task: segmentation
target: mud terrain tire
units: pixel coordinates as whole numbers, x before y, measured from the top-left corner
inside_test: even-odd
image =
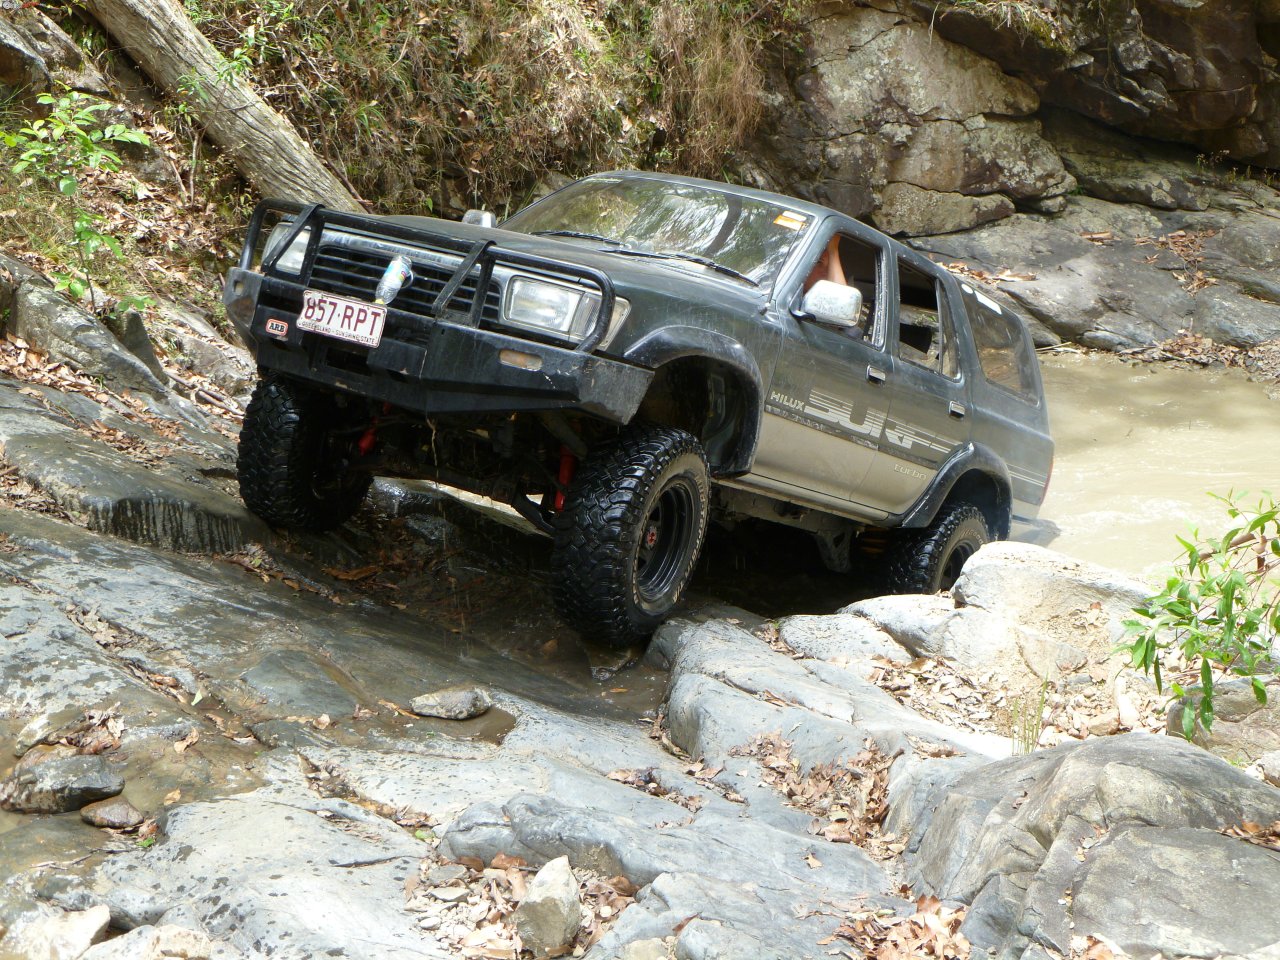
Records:
[[[621,647],[646,640],[675,607],[692,574],[706,531],[709,508],[709,474],[705,454],[696,438],[680,429],[648,425],[629,428],[610,446],[589,457],[581,467],[567,495],[564,509],[557,515],[552,562],[554,600],[560,616],[586,639]]]
[[[992,540],[983,513],[970,503],[961,502],[944,507],[931,525],[923,530],[905,535],[890,547],[886,572],[888,592],[896,594],[934,594],[943,590],[949,590],[959,576],[963,564],[982,546]]]
[[[248,509],[270,524],[290,529],[320,531],[335,528],[351,517],[363,501],[373,478],[368,474],[354,471],[349,467],[350,453],[334,449],[327,432],[341,417],[332,399],[284,379],[270,378],[259,381],[247,408],[240,435],[237,470],[241,495]]]

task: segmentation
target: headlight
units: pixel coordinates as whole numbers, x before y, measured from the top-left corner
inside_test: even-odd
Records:
[[[503,311],[504,321],[510,325],[541,333],[556,335],[575,342],[584,340],[591,328],[599,303],[598,295],[572,287],[533,278],[516,276],[508,283]]]
[[[301,232],[279,258],[274,268],[281,272],[296,275],[301,273],[305,257],[306,250],[312,228],[308,227]],[[288,234],[294,224],[290,220],[276,225],[269,236],[264,249],[264,262],[271,257],[275,250]]]

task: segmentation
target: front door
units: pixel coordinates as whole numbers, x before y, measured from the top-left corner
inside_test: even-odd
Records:
[[[890,398],[888,386],[893,360],[885,350],[887,311],[881,295],[887,250],[863,239],[840,233],[837,237],[839,273],[845,282],[862,290],[865,317],[860,327],[840,328],[821,324],[794,311],[779,318],[783,326],[782,346],[769,388],[751,483],[782,495],[847,511],[851,505],[863,504],[857,512],[877,519],[885,512],[861,501],[859,494],[874,462],[889,414]],[[819,238],[817,250],[827,250],[827,240]],[[804,293],[801,288],[794,297],[798,303]]]

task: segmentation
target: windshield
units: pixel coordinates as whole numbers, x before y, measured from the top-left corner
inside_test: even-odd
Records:
[[[814,218],[784,206],[705,186],[644,178],[594,177],[572,185],[518,213],[503,224],[504,228],[531,234],[568,236],[594,243],[614,244],[619,253],[633,252],[681,255],[709,262],[768,290],[797,240]],[[705,271],[710,264],[689,259],[663,259],[664,263],[682,269]]]

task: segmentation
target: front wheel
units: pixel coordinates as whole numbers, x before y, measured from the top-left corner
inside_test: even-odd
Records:
[[[683,430],[648,425],[629,428],[609,447],[588,459],[581,467],[556,520],[552,563],[554,599],[560,615],[586,638],[623,647],[647,639],[675,607],[690,578],[705,535],[709,509],[709,473],[705,455],[697,439]]]
[[[930,526],[922,530],[905,534],[891,546],[888,552],[887,576],[889,592],[897,594],[931,594],[950,589],[959,577],[965,562],[991,539],[984,515],[976,506],[964,501],[943,508]]]
[[[307,389],[290,381],[272,377],[258,382],[247,408],[240,435],[237,471],[242,499],[250,510],[272,525],[292,529],[319,531],[335,528],[351,517],[363,501],[373,478],[354,468],[354,430],[351,437],[335,430],[345,419],[332,398]]]

